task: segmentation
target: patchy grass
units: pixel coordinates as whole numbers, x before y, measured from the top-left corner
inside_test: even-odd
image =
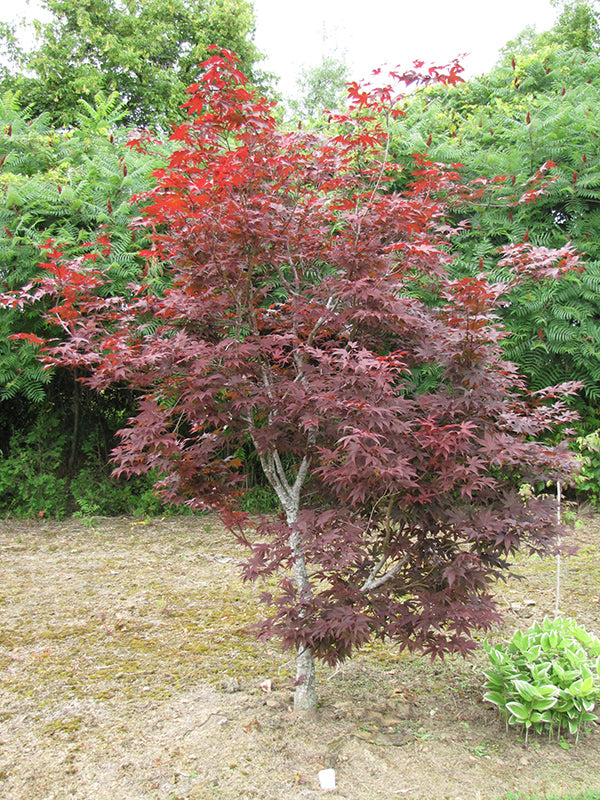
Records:
[[[503,800],[600,800],[600,791],[592,791],[574,795],[572,794],[559,796],[554,794],[551,796],[530,795],[526,796],[519,793],[507,795]]]
[[[595,726],[578,747],[535,740],[526,750],[512,731],[507,735],[492,709],[482,702],[482,651],[469,660],[451,658],[434,664],[377,642],[337,669],[320,669],[320,718],[302,721],[290,713],[293,661],[274,644],[259,644],[246,631],[260,616],[260,587],[241,583],[236,565],[245,554],[214,520],[197,516],[140,522],[132,519],[27,523],[7,521],[0,523],[3,579],[0,585],[0,796],[17,800],[114,800],[237,800],[241,798],[284,800],[319,797],[318,770],[335,767],[340,791],[331,795],[365,800],[466,798],[519,800],[598,800],[600,796],[600,733]],[[577,533],[580,549],[565,565],[562,608],[590,630],[600,634],[600,564],[597,557],[600,526],[591,516]],[[493,634],[497,639],[554,611],[555,561],[520,559],[517,567],[526,577],[497,588],[507,623]]]

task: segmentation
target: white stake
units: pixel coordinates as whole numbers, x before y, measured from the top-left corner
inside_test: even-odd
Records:
[[[561,568],[561,557],[560,552],[557,555],[556,589],[555,617],[559,617],[560,590]],[[557,520],[560,525],[561,522],[561,484],[559,480],[557,483]],[[559,548],[561,543],[561,539],[559,536],[558,541]]]

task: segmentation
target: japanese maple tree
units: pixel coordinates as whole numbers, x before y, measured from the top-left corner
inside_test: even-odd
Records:
[[[472,631],[488,627],[497,617],[490,587],[505,572],[516,549],[548,553],[559,533],[552,501],[542,496],[520,496],[518,486],[565,479],[572,468],[565,446],[545,443],[571,418],[562,398],[575,388],[569,385],[530,394],[514,366],[503,360],[499,343],[504,334],[495,314],[508,287],[477,277],[453,282],[447,272],[461,203],[483,189],[481,182],[462,186],[458,171],[416,158],[413,179],[403,194],[388,188],[396,170],[387,161],[387,120],[398,112],[397,86],[459,80],[459,65],[394,74],[395,84],[379,89],[351,84],[349,113],[331,120],[331,132],[284,131],[276,123],[271,104],[251,93],[231,54],[223,51],[206,62],[202,80],[190,89],[188,122],[174,130],[175,152],[145,199],[144,218],[137,222],[153,235],[147,263],[163,265],[162,289],[156,291],[148,271],[120,297],[110,296],[101,263],[110,245],[104,238],[89,258],[73,263],[48,244],[47,275],[12,302],[29,302],[51,294],[57,298],[49,316],[64,327],[66,340],[44,345],[49,362],[86,370],[86,383],[100,391],[118,381],[139,390],[139,406],[114,454],[118,475],[158,471],[157,489],[166,501],[217,511],[251,551],[244,572],[247,580],[277,573],[280,589],[265,599],[270,611],[258,634],[278,637],[297,654],[295,708],[309,711],[316,706],[315,659],[335,663],[375,636],[433,656],[472,649]],[[252,520],[239,511],[245,464],[239,452],[252,447],[281,505],[281,514]],[[572,250],[542,251],[522,243],[505,253],[515,276],[559,277],[578,265]],[[142,136],[135,146],[149,146]]]

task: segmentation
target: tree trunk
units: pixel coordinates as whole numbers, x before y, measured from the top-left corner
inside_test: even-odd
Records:
[[[294,694],[294,711],[308,715],[315,714],[317,707],[316,674],[315,662],[313,655],[307,648],[299,647],[296,659],[296,686]]]
[[[298,645],[296,661],[296,686],[294,696],[294,710],[307,715],[316,713],[317,708],[316,669],[314,657],[308,648]],[[294,560],[294,570],[297,594],[300,600],[310,598],[311,590],[306,568],[306,563],[300,535],[297,531],[292,530],[290,534],[290,545]],[[297,511],[291,515],[287,514],[287,520],[290,525],[297,519]]]
[[[262,453],[254,442],[264,473],[277,494],[286,515],[286,520],[290,530],[289,543],[292,554],[297,597],[299,601],[310,599],[312,593],[306,567],[306,562],[301,535],[295,528],[299,513],[301,490],[307,475],[310,460],[308,456],[304,457],[293,485],[290,485],[276,450],[269,453]],[[296,687],[294,697],[294,711],[308,715],[313,714],[317,711],[316,670],[314,657],[308,648],[299,645],[297,650],[296,667]],[[311,437],[311,444],[315,442]]]

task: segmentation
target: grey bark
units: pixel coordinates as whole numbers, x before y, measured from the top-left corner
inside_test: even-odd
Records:
[[[316,668],[313,654],[305,647],[299,646],[297,651],[296,664],[296,686],[294,696],[294,711],[309,714],[316,712],[318,699],[316,688]],[[311,590],[306,568],[306,562],[300,536],[295,530],[290,533],[290,545],[293,555],[294,570],[297,592],[299,599],[308,599],[311,595]],[[297,520],[297,508],[293,520],[287,517],[288,526]]]
[[[306,566],[306,560],[300,534],[294,528],[299,513],[301,491],[307,476],[311,458],[305,455],[298,470],[294,483],[290,484],[286,476],[277,451],[261,454],[257,447],[262,467],[269,481],[277,494],[286,515],[286,520],[290,530],[289,544],[292,552],[294,573],[297,595],[299,600],[310,598],[312,594]],[[313,714],[317,709],[316,670],[314,657],[308,648],[299,645],[296,658],[296,686],[294,696],[294,711],[305,714]]]

